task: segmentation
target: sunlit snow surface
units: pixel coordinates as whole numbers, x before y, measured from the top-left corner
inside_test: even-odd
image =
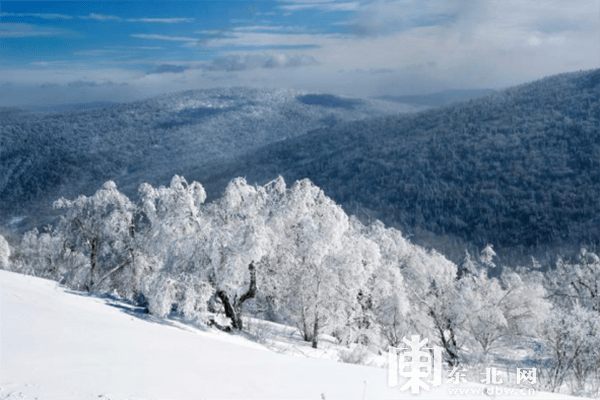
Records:
[[[450,396],[447,385],[415,396],[387,385],[387,369],[343,364],[327,358],[308,358],[299,348],[295,353],[293,340],[283,340],[274,347],[271,339],[269,349],[240,335],[234,335],[210,329],[202,330],[173,321],[158,320],[111,299],[92,297],[63,289],[54,282],[0,270],[0,374],[0,400],[31,399],[152,399],[255,398],[362,399],[415,399],[474,398],[489,399],[489,396]],[[538,392],[536,398],[553,399],[566,399],[571,397]],[[528,396],[499,396],[499,398],[524,398]],[[327,357],[327,352],[311,353]]]

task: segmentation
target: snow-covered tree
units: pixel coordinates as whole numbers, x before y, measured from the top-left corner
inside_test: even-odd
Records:
[[[541,367],[541,383],[547,389],[553,391],[559,391],[562,386],[570,381],[573,391],[580,395],[587,393],[594,395],[598,393],[600,373],[600,320],[595,312],[576,303],[573,307],[555,307],[544,325],[544,329],[541,336],[543,340],[539,353]]]
[[[332,334],[342,343],[374,346],[397,345],[411,333],[420,333],[444,348],[447,362],[453,366],[465,360],[464,350],[479,351],[484,355],[516,338],[537,336],[550,308],[540,278],[508,271],[496,278],[489,278],[488,268],[495,268],[493,247],[487,246],[475,261],[468,252],[458,267],[440,254],[409,243],[400,232],[377,222],[366,226],[346,212],[309,180],[298,181],[289,190],[281,177],[263,186],[250,185],[241,177],[230,182],[221,198],[207,204],[203,185],[175,176],[167,188],[141,184],[138,206],[118,191],[114,182],[108,182],[92,196],[57,200],[55,208],[65,211],[57,228],[43,233],[28,232],[12,258],[21,270],[58,280],[71,287],[97,292],[112,292],[129,299],[145,297],[149,312],[163,318],[174,309],[191,319],[222,308],[234,329],[243,329],[244,305],[268,306],[275,319],[297,325],[304,339],[317,348],[320,333]],[[600,260],[595,254],[584,251],[571,263],[560,260],[547,281],[547,289],[564,314],[554,325],[570,323],[569,309],[579,318],[600,311]],[[596,333],[597,326],[579,320],[580,327],[560,338],[549,319],[544,329],[544,359],[556,362],[555,354],[565,354],[575,346],[593,346],[576,340],[577,332]],[[600,365],[594,364],[591,349],[573,355],[565,374],[556,363],[557,376],[573,377],[583,389],[592,373],[600,373]],[[0,264],[8,257],[0,236]]]
[[[88,282],[89,272],[89,259],[79,252],[65,246],[64,238],[55,231],[51,230],[41,233],[36,228],[24,234],[14,255],[14,261],[12,269],[17,272],[55,280],[75,290],[83,290]]]
[[[473,276],[478,274],[477,270],[478,270],[476,262],[472,260],[471,254],[465,249],[465,255],[462,261],[458,264],[457,273],[457,279],[461,279],[467,276]]]
[[[161,254],[165,259],[173,242],[188,237],[206,237],[205,231],[208,225],[201,208],[206,198],[205,190],[199,182],[193,182],[189,185],[183,177],[175,175],[172,179],[169,187],[154,188],[146,183],[141,185],[139,189],[140,197],[140,210],[143,220],[144,247],[155,254]]]
[[[482,270],[478,273],[462,279],[459,284],[459,290],[462,296],[464,303],[468,308],[463,328],[468,332],[471,339],[477,344],[485,357],[491,349],[508,345],[504,339],[523,337],[536,337],[539,328],[547,316],[551,306],[546,299],[546,293],[541,284],[531,282],[525,283],[517,273],[507,271],[500,279],[487,277],[487,271]]]
[[[10,246],[9,245],[5,238],[1,235],[0,236],[0,269],[4,269],[5,270],[10,269],[9,266],[9,258],[11,254]]]
[[[86,289],[90,291],[107,290],[116,290],[126,297],[132,294],[128,292],[131,286],[131,266],[134,260],[134,249],[133,242],[135,234],[134,218],[135,212],[135,205],[124,195],[118,191],[114,182],[108,181],[93,196],[87,197],[83,195],[74,200],[60,199],[54,203],[54,208],[65,211],[56,230],[65,241],[65,247],[83,254],[89,259],[89,272]]]
[[[462,329],[468,311],[467,306],[457,288],[456,280],[457,272],[457,266],[435,251],[427,252],[418,246],[413,246],[404,258],[402,266],[402,273],[404,277],[408,295],[411,300],[412,309],[410,315],[412,325],[417,331],[430,337],[435,337],[445,351],[446,361],[453,366],[460,362],[461,354],[466,338]]]
[[[554,302],[560,304],[571,305],[578,303],[592,309],[600,315],[600,258],[595,254],[582,248],[577,257],[571,262],[559,258],[556,263],[556,267],[548,273],[548,288]]]
[[[480,253],[479,258],[482,264],[486,267],[491,269],[496,267],[496,265],[493,260],[497,255],[493,249],[492,245],[488,244]]]
[[[206,209],[211,222],[211,232],[202,246],[208,260],[207,271],[208,280],[215,289],[216,295],[223,305],[227,317],[231,318],[232,328],[243,329],[242,312],[244,303],[257,295],[257,269],[263,257],[271,252],[274,239],[269,223],[270,215],[277,202],[281,200],[285,191],[285,182],[280,178],[261,187],[248,185],[242,177],[231,181],[220,199],[209,205]]]
[[[381,222],[377,221],[368,227],[367,236],[378,246],[380,259],[379,264],[373,273],[370,283],[374,317],[378,327],[380,335],[384,338],[388,345],[396,347],[402,342],[403,337],[407,337],[410,327],[408,312],[410,307],[400,267],[411,246],[402,236],[400,232],[392,228],[386,228]]]
[[[312,347],[317,347],[319,334],[324,327],[331,328],[330,324],[339,319],[341,303],[339,299],[340,284],[349,278],[343,270],[348,267],[343,252],[348,243],[346,235],[350,222],[344,211],[329,198],[317,187],[307,180],[297,181],[287,193],[285,202],[278,215],[278,235],[280,239],[277,248],[280,263],[275,271],[277,288],[273,293],[287,316],[297,325],[306,341],[312,342]]]
[[[569,382],[574,393],[596,395],[600,389],[600,258],[595,254],[582,249],[574,259],[569,261],[559,258],[554,269],[547,273],[546,284],[554,305],[553,311],[546,322],[542,337],[543,341],[542,362],[549,367],[548,372],[544,377],[545,384],[554,391],[559,389],[565,382]]]
[[[379,340],[379,335],[376,318],[379,297],[378,278],[383,278],[384,272],[381,263],[381,256],[379,246],[368,235],[368,228],[355,218],[350,216],[348,229],[343,238],[343,249],[336,258],[339,258],[339,269],[337,270],[338,288],[336,288],[336,301],[338,306],[337,318],[331,318],[329,322],[330,328],[335,336],[344,344],[357,343],[365,345],[377,344]]]
[[[144,271],[143,292],[148,302],[150,312],[160,316],[168,315],[174,303],[189,318],[201,317],[206,310],[206,301],[213,295],[213,290],[207,282],[206,271],[207,261],[202,246],[210,230],[210,223],[202,208],[206,195],[204,188],[197,182],[188,183],[185,178],[175,175],[168,187],[153,188],[150,184],[140,185],[140,228],[137,235],[137,241],[141,254],[135,259],[139,271]]]

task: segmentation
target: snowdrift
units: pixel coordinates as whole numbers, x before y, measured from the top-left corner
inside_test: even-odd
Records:
[[[490,398],[486,396],[449,395],[447,385],[415,396],[387,385],[387,370],[339,363],[328,359],[318,359],[279,354],[243,337],[212,330],[203,330],[167,320],[154,319],[121,302],[65,290],[54,282],[0,270],[0,399],[65,399],[182,398],[192,399],[217,398],[397,399]],[[571,397],[543,393],[545,399],[566,399]]]

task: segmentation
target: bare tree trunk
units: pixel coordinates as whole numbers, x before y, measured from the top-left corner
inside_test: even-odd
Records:
[[[255,297],[257,291],[256,282],[256,269],[252,261],[249,266],[250,276],[250,284],[248,290],[238,299],[234,299],[233,304],[229,299],[229,297],[225,291],[221,290],[217,291],[217,295],[223,304],[226,316],[232,320],[232,328],[242,330],[243,328],[243,322],[241,317],[243,310],[243,303]]]
[[[97,257],[99,241],[97,237],[94,237],[90,243],[90,269],[91,267],[90,274],[90,283],[88,287],[88,291],[92,290],[95,282],[94,281],[95,273],[97,265]]]
[[[312,339],[312,347],[316,349],[318,342],[319,320],[319,312],[318,314],[320,288],[321,280],[319,279],[319,275],[317,275],[316,280],[317,280],[316,289],[316,300],[314,308],[314,319]]]
[[[220,290],[216,292],[217,295],[221,301],[224,307],[226,316],[230,319],[232,323],[232,327],[235,329],[239,329],[237,326],[237,319],[235,313],[235,311],[230,302],[228,296],[223,290]]]
[[[313,328],[312,343],[312,348],[317,348],[318,340],[319,320],[318,313],[316,309],[315,311],[315,316]]]
[[[447,328],[451,334],[449,338],[446,337],[443,327],[438,327],[439,334],[444,348],[448,354],[449,358],[447,361],[449,366],[453,367],[459,365],[459,356],[457,353],[457,345],[455,336],[452,328]]]
[[[301,324],[302,322],[301,330],[303,338],[303,340],[307,342],[311,341],[311,339],[308,322],[307,321],[306,310],[304,306],[301,309],[301,319],[302,317]]]
[[[429,315],[434,319],[434,323],[438,331],[441,342],[449,357],[447,361],[449,366],[453,367],[459,365],[459,358],[457,342],[454,330],[451,325],[451,321],[447,317],[441,316],[436,315],[434,311],[430,309]],[[446,336],[446,331],[450,332],[449,333],[449,337]]]

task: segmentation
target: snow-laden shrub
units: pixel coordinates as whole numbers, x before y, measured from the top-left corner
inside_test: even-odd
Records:
[[[148,305],[148,311],[152,314],[161,318],[168,316],[173,308],[182,313],[184,318],[192,320],[198,319],[202,320],[207,311],[207,303],[214,293],[213,288],[206,282],[195,276],[189,275],[175,276],[162,272],[158,272],[144,282],[142,290]]]
[[[368,365],[372,357],[372,355],[369,350],[367,346],[357,344],[346,350],[339,351],[339,358],[342,362],[351,364]]]
[[[178,308],[186,319],[201,319],[206,315],[208,302],[212,296],[214,292],[213,288],[209,284],[194,276],[188,276],[179,283],[179,296]]]
[[[162,318],[167,316],[170,314],[175,296],[175,286],[177,282],[174,279],[167,275],[158,273],[149,279],[146,283],[144,293],[148,303],[148,310],[151,314]]]
[[[540,381],[544,389],[557,392],[565,385],[569,386],[573,394],[582,395],[589,394],[593,396],[598,393],[600,373],[600,320],[596,312],[576,304],[572,309],[556,307],[546,321],[542,335],[543,343],[538,352],[538,363],[541,374]]]
[[[85,286],[89,279],[89,265],[88,260],[83,254],[64,245],[64,238],[56,232],[52,231],[40,233],[36,228],[24,234],[12,257],[12,262],[9,266],[12,271],[28,275],[54,280],[74,290],[85,290]]]

